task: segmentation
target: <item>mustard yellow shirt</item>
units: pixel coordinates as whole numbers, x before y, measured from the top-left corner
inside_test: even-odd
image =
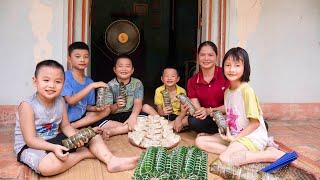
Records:
[[[163,107],[164,106],[164,102],[163,97],[161,92],[165,89],[165,86],[163,85],[159,87],[158,87],[155,92],[154,101],[155,105],[159,105]],[[171,102],[173,109],[173,114],[179,115],[181,111],[180,102],[176,97],[172,98],[171,97]],[[186,93],[185,89],[177,85],[176,86],[176,94],[181,94],[179,93],[185,94],[187,94]]]

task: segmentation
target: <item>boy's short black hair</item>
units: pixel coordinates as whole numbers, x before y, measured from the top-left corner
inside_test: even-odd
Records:
[[[244,70],[243,74],[241,78],[241,82],[249,82],[250,80],[250,74],[251,70],[250,66],[249,57],[248,53],[242,48],[240,47],[234,47],[236,48],[231,48],[225,55],[223,59],[222,66],[222,68],[225,79],[227,79],[224,73],[224,66],[225,62],[228,58],[232,58],[235,61],[242,61],[244,66]]]
[[[114,67],[115,67],[119,59],[126,58],[124,59],[129,59],[131,62],[133,68],[134,66],[133,65],[133,61],[131,57],[127,54],[122,54],[118,55],[115,59],[114,63]]]
[[[173,69],[177,72],[178,78],[180,76],[179,73],[179,71],[177,67],[176,66],[168,65],[169,66],[165,66],[162,70],[162,77],[164,73],[165,68],[166,69]]]
[[[86,43],[82,42],[78,41],[80,42],[73,42],[73,43],[69,45],[68,50],[68,55],[71,56],[71,53],[74,52],[72,51],[76,49],[87,50],[89,53],[89,47]]]
[[[44,60],[40,62],[36,65],[35,73],[34,71],[34,76],[37,77],[40,69],[43,67],[49,67],[56,68],[61,70],[64,77],[64,67],[58,62],[54,60]]]

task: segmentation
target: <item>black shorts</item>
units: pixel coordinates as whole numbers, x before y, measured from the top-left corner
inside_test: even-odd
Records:
[[[105,124],[107,120],[108,121],[111,120],[123,123],[129,118],[132,112],[132,111],[128,112],[123,112],[114,114],[110,114],[110,115],[92,124],[92,127],[100,126],[101,124]],[[147,114],[143,112],[142,112],[138,115],[147,115],[145,116],[149,115]]]
[[[174,121],[178,115],[174,114],[168,114],[170,115],[161,116],[170,121]]]

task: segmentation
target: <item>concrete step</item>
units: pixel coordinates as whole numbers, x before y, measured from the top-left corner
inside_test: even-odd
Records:
[[[12,125],[2,125],[0,128],[0,179],[26,179],[28,175],[30,170],[24,165],[23,165],[16,160],[16,156],[13,151],[14,135],[14,125],[10,124]]]

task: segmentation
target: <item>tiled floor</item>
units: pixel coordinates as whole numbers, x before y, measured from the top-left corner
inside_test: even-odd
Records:
[[[320,169],[320,118],[319,120],[299,121],[300,120],[295,121],[291,120],[286,121],[282,120],[272,120],[268,121],[270,135],[275,137],[273,138],[278,141],[290,148],[296,150],[300,154],[314,161],[314,165],[315,163]],[[26,179],[24,172],[29,170],[22,165],[16,162],[14,153],[13,152],[13,135],[14,125],[2,125],[0,128],[0,179]]]
[[[320,166],[320,132],[319,134],[320,128],[320,120],[298,121],[282,121],[273,120],[268,122],[270,127],[269,132],[271,136],[274,136],[275,140],[279,141],[290,148],[295,150],[301,154],[314,161]]]

